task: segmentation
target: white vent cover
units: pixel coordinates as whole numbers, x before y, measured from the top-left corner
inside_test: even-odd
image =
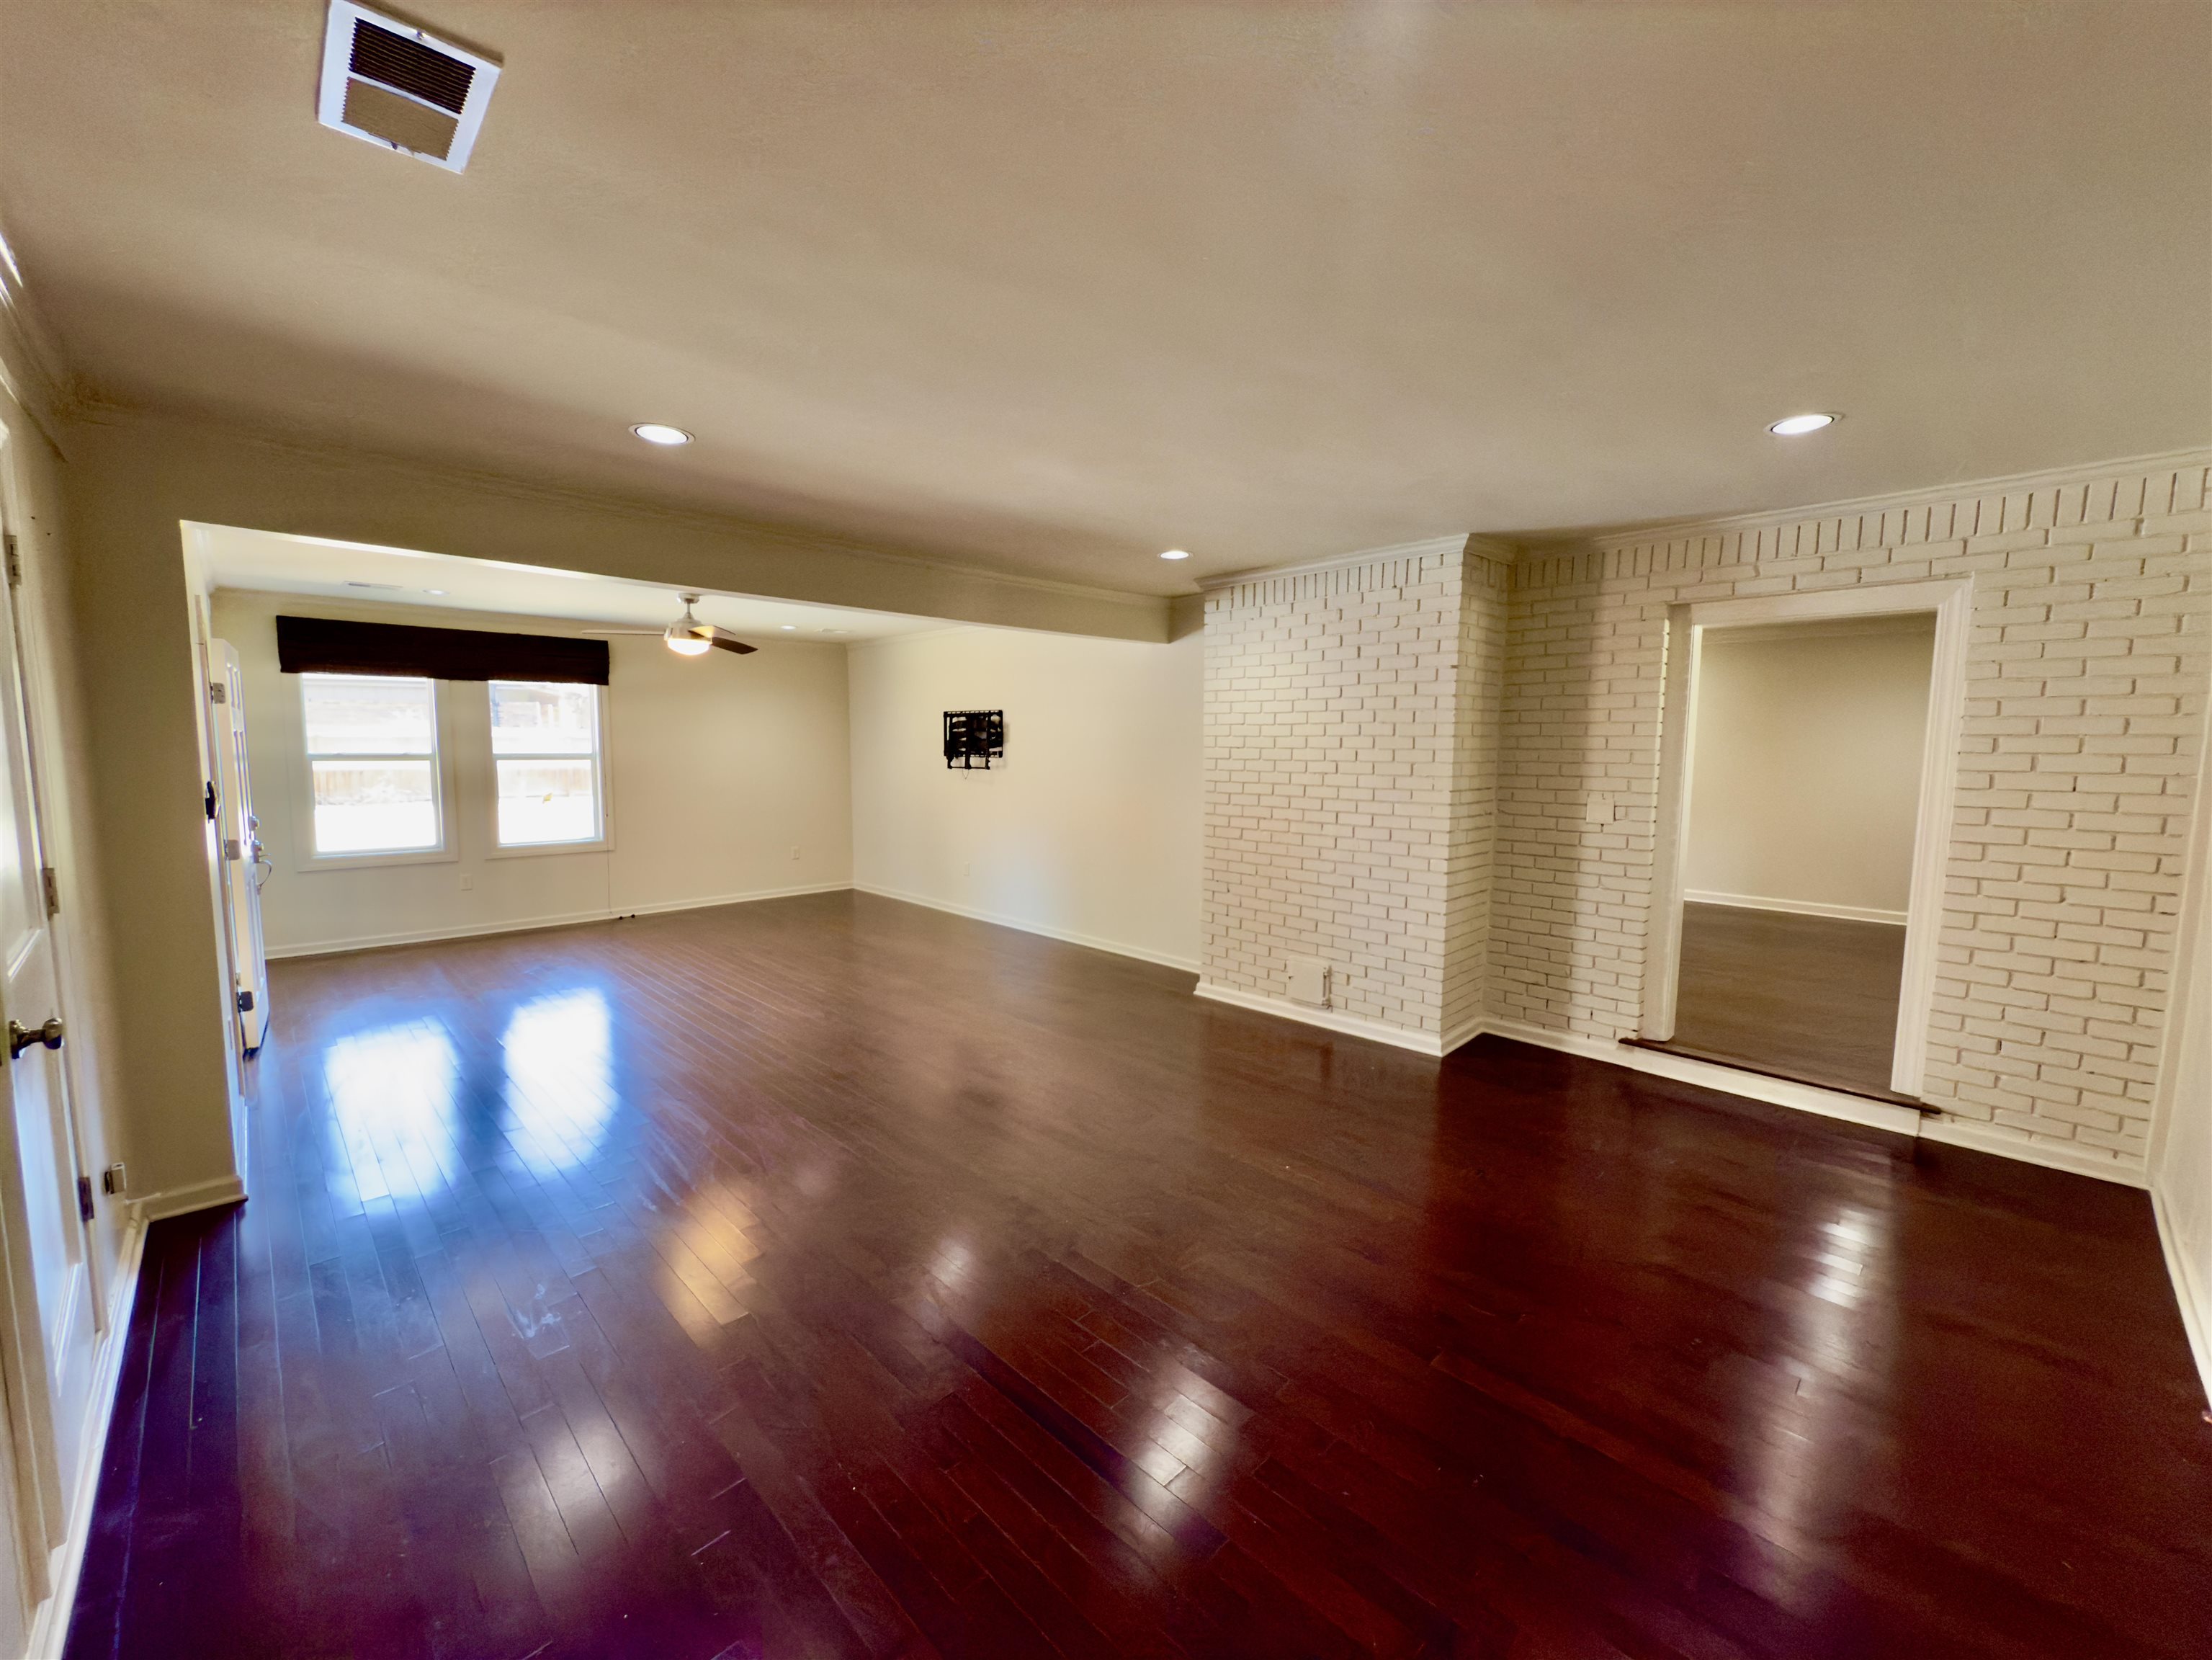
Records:
[[[1331,966],[1325,959],[1291,957],[1285,959],[1285,990],[1291,1000],[1311,1006],[1324,1008],[1330,1007]]]
[[[419,29],[347,0],[330,0],[318,115],[322,125],[456,172],[465,167],[501,69],[495,63]]]

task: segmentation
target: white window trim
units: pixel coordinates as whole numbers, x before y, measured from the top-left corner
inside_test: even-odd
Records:
[[[289,727],[287,752],[291,771],[292,823],[292,866],[295,873],[311,874],[385,866],[458,862],[460,858],[453,806],[458,799],[448,683],[432,679],[433,707],[437,749],[433,770],[438,797],[441,842],[436,848],[387,852],[320,853],[315,846],[313,766],[307,747],[304,707],[306,676],[295,674],[293,695],[284,700]]]
[[[594,766],[600,834],[592,840],[501,845],[498,834],[498,762],[501,758],[519,759],[540,757],[499,757],[492,747],[489,696],[490,682],[483,682],[483,712],[487,765],[484,809],[484,859],[512,859],[612,852],[614,846],[613,803],[609,764],[611,739],[609,687],[592,684],[597,727]]]

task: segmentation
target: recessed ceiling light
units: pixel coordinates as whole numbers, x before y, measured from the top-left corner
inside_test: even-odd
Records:
[[[1771,424],[1767,430],[1777,435],[1800,435],[1819,430],[1833,423],[1839,417],[1831,413],[1806,413],[1789,417]]]
[[[842,635],[849,634],[851,630],[845,629],[826,629],[822,631],[826,635]]]
[[[422,591],[427,594],[440,597],[445,597],[449,591],[435,589],[426,589]]]
[[[798,625],[791,624],[779,625],[782,631],[795,631]]]
[[[1164,560],[1171,561],[1180,561],[1187,559],[1191,556],[1188,551],[1180,550],[1171,550],[1162,552],[1159,556]]]
[[[659,423],[645,423],[634,425],[631,429],[635,435],[647,442],[661,446],[680,446],[691,442],[693,435],[681,429]]]

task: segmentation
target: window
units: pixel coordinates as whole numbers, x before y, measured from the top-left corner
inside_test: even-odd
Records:
[[[443,845],[434,686],[428,678],[307,673],[301,676],[307,751],[312,779],[314,849],[318,856],[436,850]]]
[[[489,682],[492,747],[496,774],[496,840],[501,848],[596,842],[603,838],[599,747],[599,707],[597,689],[589,684],[495,681]]]

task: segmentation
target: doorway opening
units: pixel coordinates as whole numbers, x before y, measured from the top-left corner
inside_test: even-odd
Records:
[[[1655,877],[1653,964],[1638,1041],[1645,1045],[1853,1094],[1918,1105],[1932,995],[1971,605],[1968,583],[1912,583],[1676,607],[1669,620],[1659,855]]]

